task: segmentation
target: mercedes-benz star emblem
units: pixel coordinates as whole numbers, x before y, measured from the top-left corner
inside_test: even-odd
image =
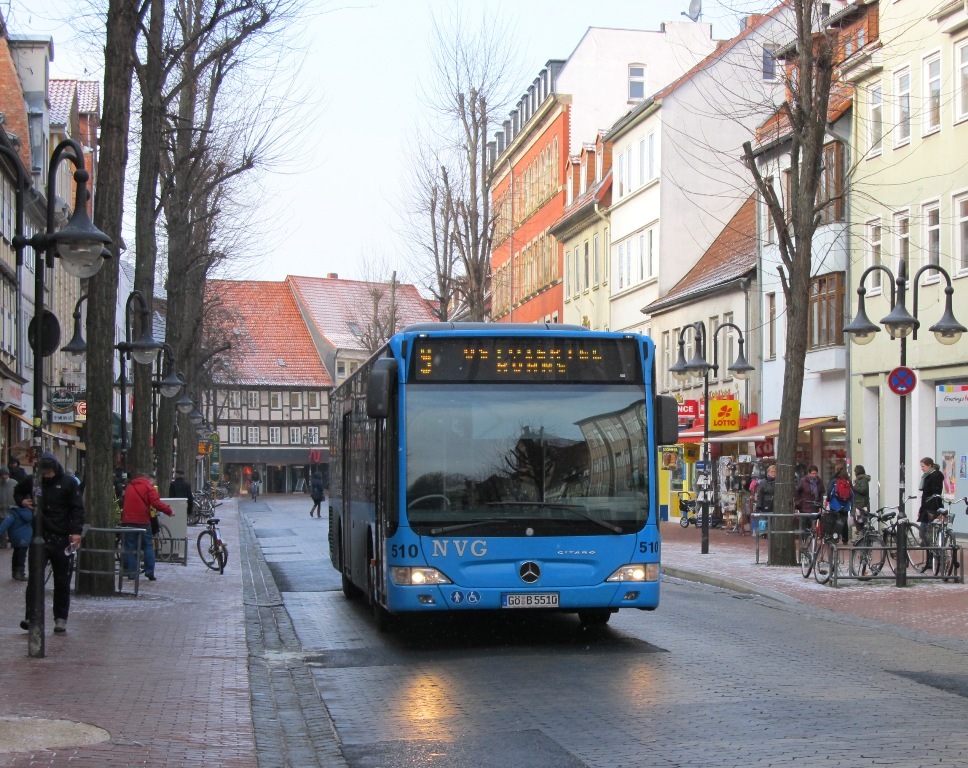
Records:
[[[536,562],[528,561],[522,564],[519,569],[519,575],[522,580],[523,581],[530,584],[536,582],[540,576],[540,568]]]

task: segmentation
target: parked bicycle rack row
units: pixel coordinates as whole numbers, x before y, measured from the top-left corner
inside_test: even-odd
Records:
[[[833,587],[839,586],[837,582],[842,580],[859,581],[888,581],[897,582],[897,573],[889,567],[886,561],[889,552],[897,552],[887,547],[868,547],[873,552],[883,552],[885,556],[885,563],[878,574],[850,575],[849,564],[840,563],[840,553],[846,553],[849,559],[851,548],[833,546],[834,554],[837,559],[838,566],[833,572],[829,584]],[[938,574],[926,571],[921,573],[911,567],[907,567],[905,577],[906,581],[937,581],[964,584],[963,549],[960,545],[945,550],[945,558],[950,551],[954,566],[950,575]],[[908,551],[920,551],[925,552],[925,556],[939,552],[937,547],[909,547]]]
[[[800,516],[792,513],[752,513],[751,518],[751,525],[755,543],[755,563],[760,564],[760,544],[761,536],[765,534],[767,542],[767,565],[773,565],[770,558],[770,545],[773,536],[788,535],[799,536],[800,530],[799,523],[791,530],[774,530],[774,520],[783,519],[793,519],[800,520]],[[762,522],[766,527],[760,526]]]

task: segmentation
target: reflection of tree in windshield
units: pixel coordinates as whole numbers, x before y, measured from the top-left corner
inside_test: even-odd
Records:
[[[620,507],[637,510],[647,507],[629,497],[641,497],[648,487],[642,389],[634,387],[433,387],[411,387],[408,393],[407,440],[407,501],[414,504],[411,516],[433,515],[433,519],[455,519],[498,502],[566,502],[583,500],[583,506],[615,507],[616,498],[629,498]],[[446,500],[426,497],[445,496]]]

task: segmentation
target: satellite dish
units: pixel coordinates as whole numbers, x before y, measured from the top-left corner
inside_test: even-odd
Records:
[[[694,22],[698,21],[702,14],[702,0],[691,0],[689,6],[688,12],[683,12],[680,14],[686,16]]]

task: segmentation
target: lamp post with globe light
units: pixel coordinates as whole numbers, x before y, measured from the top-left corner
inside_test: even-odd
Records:
[[[702,495],[701,540],[701,554],[709,554],[709,495],[715,485],[714,475],[711,465],[709,441],[709,372],[718,373],[719,368],[717,337],[725,328],[733,328],[738,334],[739,349],[736,360],[726,369],[737,379],[746,380],[754,369],[746,360],[744,352],[745,339],[742,330],[732,322],[720,323],[712,335],[713,363],[707,362],[707,336],[704,322],[699,321],[685,325],[680,331],[678,340],[679,354],[677,361],[668,371],[679,381],[685,381],[695,374],[704,379],[703,455],[704,471],[699,480]],[[685,336],[692,328],[695,341],[695,353],[691,361],[685,361]]]
[[[36,458],[41,454],[43,435],[43,401],[44,357],[53,353],[58,343],[44,340],[45,331],[53,337],[59,335],[56,319],[44,306],[45,269],[53,270],[54,258],[59,258],[66,272],[78,278],[88,278],[97,273],[106,257],[110,256],[105,247],[112,239],[93,225],[87,213],[89,174],[85,167],[83,150],[79,143],[71,139],[65,139],[56,146],[50,160],[47,183],[47,214],[45,231],[36,233],[29,239],[24,237],[22,215],[23,197],[26,193],[26,180],[18,180],[18,222],[13,244],[21,255],[24,245],[31,245],[36,255],[34,294],[34,315],[31,325],[31,337],[34,360],[32,445]],[[44,657],[44,572],[46,553],[43,535],[43,497],[41,493],[42,480],[37,462],[34,472],[34,509],[33,536],[29,551],[28,580],[28,652],[31,657]],[[55,230],[55,195],[57,170],[63,161],[70,161],[75,167],[76,196],[72,216],[63,228]],[[18,161],[11,158],[11,164],[22,172]]]

